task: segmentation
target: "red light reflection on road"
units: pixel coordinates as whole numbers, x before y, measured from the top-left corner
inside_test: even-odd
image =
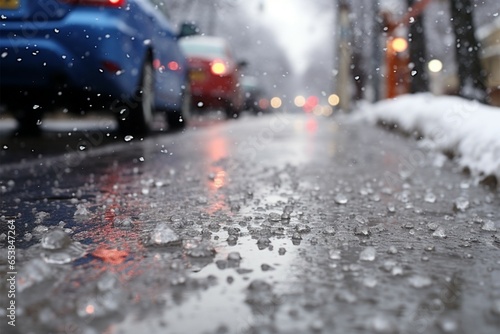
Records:
[[[222,170],[218,172],[217,173],[213,183],[215,188],[220,188],[224,186],[226,181],[226,172]]]
[[[226,186],[227,186],[228,176],[227,171],[222,167],[217,165],[220,161],[228,156],[228,144],[227,139],[223,134],[218,133],[219,129],[215,128],[212,131],[213,133],[209,141],[205,142],[204,149],[206,164],[212,166],[217,166],[206,172],[209,174],[214,175],[210,179],[208,186],[209,190],[208,194],[210,197],[207,212],[211,214],[225,207],[226,203],[225,196],[218,190]]]
[[[117,249],[111,249],[103,247],[99,247],[98,249],[94,250],[91,254],[95,257],[100,259],[105,262],[112,264],[119,264],[123,263],[126,259],[128,257],[129,253],[128,251],[121,251]]]
[[[145,271],[142,264],[135,257],[144,251],[145,247],[141,241],[141,237],[136,229],[133,227],[129,229],[121,229],[114,226],[117,220],[129,218],[132,215],[130,211],[134,212],[141,209],[142,206],[150,204],[139,201],[127,200],[126,207],[121,200],[123,197],[119,185],[126,182],[121,180],[123,169],[114,167],[110,167],[104,174],[100,181],[101,185],[101,191],[103,195],[100,202],[105,204],[104,219],[96,221],[93,226],[88,228],[83,232],[81,232],[81,237],[92,240],[92,250],[89,254],[94,258],[89,264],[95,271],[96,277],[104,272],[111,272],[116,274],[122,282],[141,275]]]
[[[309,118],[306,123],[306,128],[309,133],[314,133],[317,131],[318,127],[318,123],[316,119],[314,118]]]

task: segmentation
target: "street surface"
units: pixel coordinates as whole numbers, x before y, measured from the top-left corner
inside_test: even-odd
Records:
[[[8,286],[3,284],[0,291],[0,333],[80,333],[84,334],[187,333],[495,333],[500,332],[500,201],[498,191],[474,185],[467,175],[442,155],[420,149],[416,140],[378,128],[350,122],[344,117],[316,118],[283,111],[261,117],[246,116],[232,121],[197,121],[182,133],[158,133],[146,139],[108,136],[104,123],[73,131],[73,125],[45,132],[41,138],[10,138],[7,130],[1,130],[0,190],[1,194],[0,267],[3,277],[9,270],[7,221],[15,220],[16,326],[8,325]]]

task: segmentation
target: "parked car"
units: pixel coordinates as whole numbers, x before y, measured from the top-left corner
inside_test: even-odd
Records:
[[[121,131],[130,134],[145,134],[151,129],[154,111],[164,111],[171,127],[179,128],[185,125],[183,118],[190,110],[190,90],[186,60],[178,44],[179,35],[173,30],[165,13],[155,5],[156,0],[19,0],[21,1],[0,1],[0,14],[2,18],[0,28],[0,101],[17,119],[21,128],[29,132],[38,130],[37,124],[45,111],[64,107],[70,112],[80,113],[91,110],[110,110],[115,113]]]
[[[269,111],[269,99],[266,94],[264,90],[256,77],[252,76],[244,75],[241,81],[241,85],[244,93],[245,103],[245,109],[254,113],[254,114],[265,113]]]
[[[239,68],[244,65],[244,62],[237,62],[228,43],[224,38],[218,37],[197,35],[184,38],[180,42],[181,47],[187,56],[190,75],[191,90],[193,101],[193,108],[204,109],[222,109],[229,118],[237,117],[242,109],[244,101],[239,79],[240,75]]]

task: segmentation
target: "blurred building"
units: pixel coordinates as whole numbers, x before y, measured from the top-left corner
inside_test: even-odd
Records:
[[[500,17],[497,17],[493,22],[485,26],[483,26],[477,30],[477,36],[482,46],[482,51],[481,58],[483,66],[487,73],[487,87],[491,105],[500,106]]]

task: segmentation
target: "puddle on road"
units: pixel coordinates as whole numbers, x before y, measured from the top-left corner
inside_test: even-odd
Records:
[[[238,245],[232,246],[222,245],[216,246],[218,252],[213,262],[196,272],[189,275],[194,279],[202,279],[211,276],[215,278],[217,283],[213,286],[201,291],[184,291],[183,296],[183,301],[175,306],[169,304],[157,316],[143,320],[131,315],[126,318],[124,322],[117,326],[112,327],[112,333],[137,333],[143,331],[145,327],[151,332],[159,332],[166,329],[169,334],[198,333],[202,327],[206,333],[224,329],[229,333],[241,333],[255,325],[271,319],[280,305],[277,298],[275,302],[270,299],[279,295],[282,287],[279,283],[286,281],[289,285],[293,280],[292,265],[296,260],[298,247],[294,245],[289,238],[278,238],[272,240],[272,247],[259,250],[256,244],[257,240],[249,236],[239,237]],[[251,286],[263,282],[273,287],[268,291],[253,291]],[[241,257],[241,261],[227,261],[228,257],[235,257],[233,252],[238,252]],[[166,292],[165,299],[169,299],[170,292]],[[220,233],[221,238],[226,233]]]

